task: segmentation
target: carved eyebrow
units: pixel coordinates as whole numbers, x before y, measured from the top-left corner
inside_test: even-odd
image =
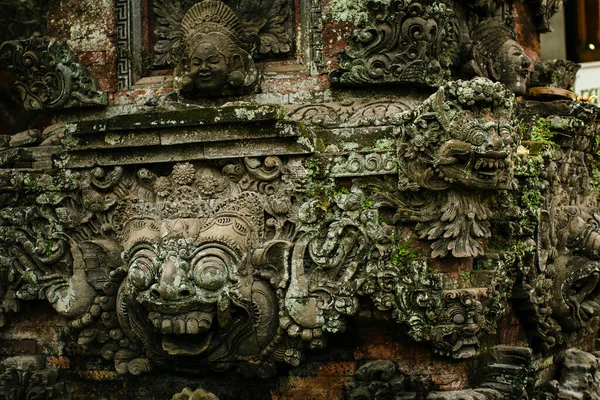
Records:
[[[483,127],[484,130],[489,130],[490,128],[494,128],[498,126],[498,122],[488,122],[484,124]]]

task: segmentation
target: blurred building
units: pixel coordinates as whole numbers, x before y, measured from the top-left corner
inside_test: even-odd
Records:
[[[567,59],[581,64],[582,66],[577,76],[575,87],[576,94],[585,97],[600,96],[600,0],[569,0],[564,2],[564,8],[553,17],[552,24],[554,31],[541,36],[541,55],[544,60],[560,58]]]

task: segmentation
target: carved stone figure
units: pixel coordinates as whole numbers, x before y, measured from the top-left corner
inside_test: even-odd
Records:
[[[66,44],[59,42],[52,38],[32,38],[27,40],[4,42],[0,48],[0,66],[15,71],[17,89],[26,110],[61,109],[80,107],[107,106],[107,94],[98,90],[96,81],[85,67],[75,61],[75,57]]]
[[[480,78],[469,81],[458,81],[449,83],[440,89],[415,110],[401,116],[404,126],[398,142],[400,189],[406,192],[424,189],[429,192],[409,196],[400,201],[403,205],[396,218],[400,220],[412,220],[418,222],[417,229],[420,237],[432,240],[433,257],[443,257],[450,251],[454,257],[465,257],[484,254],[478,239],[490,237],[489,220],[491,213],[486,203],[489,199],[490,191],[510,188],[513,181],[513,164],[517,143],[513,116],[512,95],[499,84]],[[480,191],[476,192],[465,189],[476,189]]]
[[[533,174],[532,180],[541,194],[537,201],[525,200],[524,208],[533,209],[534,214],[526,214],[522,226],[530,225],[537,227],[535,257],[528,261],[524,259],[519,266],[523,278],[518,281],[513,294],[518,309],[527,317],[526,322],[531,325],[530,334],[534,343],[544,348],[548,348],[562,344],[574,345],[587,335],[593,332],[600,312],[600,288],[598,284],[600,273],[600,232],[598,222],[596,193],[591,188],[591,153],[595,152],[596,125],[592,123],[596,118],[597,110],[594,106],[579,104],[569,110],[568,118],[551,118],[561,104],[533,106],[534,118],[539,130],[542,124],[548,132],[555,132],[559,146],[547,141],[537,159],[524,155],[520,160],[522,174]],[[561,137],[558,133],[564,133],[565,139]]]
[[[526,83],[530,72],[531,60],[525,53],[520,45],[516,42],[514,32],[500,20],[489,18],[480,23],[471,33],[472,43],[473,61],[471,65],[477,75],[485,77],[505,85],[518,96],[526,93]]]
[[[128,275],[121,286],[117,300],[119,319],[126,335],[132,339],[147,346],[147,353],[158,359],[174,356],[192,356],[214,363],[226,363],[235,359],[255,356],[271,342],[277,330],[278,303],[273,288],[255,276],[249,257],[258,245],[261,220],[254,221],[262,212],[258,198],[247,195],[231,199],[226,206],[211,215],[198,202],[197,217],[190,217],[180,208],[179,212],[164,204],[172,218],[152,219],[133,219],[127,223],[124,232],[124,260],[127,264]]]
[[[573,348],[560,352],[555,358],[554,362],[559,366],[555,378],[543,384],[540,389],[539,397],[547,400],[570,399],[586,399],[595,400],[600,398],[600,361],[597,353],[591,353]]]
[[[288,0],[271,0],[258,2],[249,0],[223,0],[221,4],[229,9],[217,18],[212,17],[195,22],[209,22],[229,25],[225,28],[233,31],[226,33],[236,35],[234,42],[239,45],[238,41],[244,43],[244,49],[248,50],[253,47],[256,56],[276,56],[289,53],[293,47],[292,32],[292,9]],[[205,0],[154,0],[154,11],[157,16],[156,42],[154,65],[161,66],[173,63],[178,57],[175,53],[180,45],[180,30],[185,14],[198,4]],[[236,18],[232,19],[230,13],[234,13]],[[218,27],[218,31],[223,31],[224,27]]]
[[[209,96],[245,93],[252,90],[256,83],[258,74],[253,60],[248,50],[249,43],[243,43],[244,36],[239,19],[229,7],[219,1],[213,0],[206,0],[194,5],[185,15],[180,25],[182,41],[180,61],[175,70],[175,80],[176,86],[189,96]]]
[[[22,399],[34,399],[65,400],[70,398],[67,393],[64,383],[59,381],[59,370],[52,368],[47,368],[45,364],[45,357],[41,356],[31,356],[23,355],[5,359],[0,365],[0,396],[5,399],[15,400]]]

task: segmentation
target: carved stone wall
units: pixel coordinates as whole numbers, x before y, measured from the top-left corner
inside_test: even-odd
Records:
[[[600,218],[598,214],[598,107],[569,99],[528,97],[527,86],[571,88],[577,66],[561,61],[537,66],[529,83],[534,47],[521,48],[518,39],[544,31],[559,2],[416,0],[346,1],[189,1],[81,2],[79,8],[64,0],[51,7],[49,32],[55,37],[3,43],[1,62],[12,71],[25,108],[43,110],[50,116],[42,126],[0,140],[0,387],[5,398],[90,399],[112,398],[183,399],[533,399],[600,398],[596,346],[600,308]],[[83,22],[101,16],[96,25],[82,27]],[[151,54],[134,53],[151,43]]]

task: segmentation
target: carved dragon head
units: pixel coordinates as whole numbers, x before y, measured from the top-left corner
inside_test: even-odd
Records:
[[[454,186],[481,189],[505,189],[510,187],[513,176],[513,160],[517,145],[517,137],[514,127],[512,100],[514,96],[501,85],[482,78],[469,81],[454,81],[442,87],[419,107],[403,116],[404,129],[398,144],[401,175],[401,188],[415,190],[422,188],[433,190],[444,190]]]

